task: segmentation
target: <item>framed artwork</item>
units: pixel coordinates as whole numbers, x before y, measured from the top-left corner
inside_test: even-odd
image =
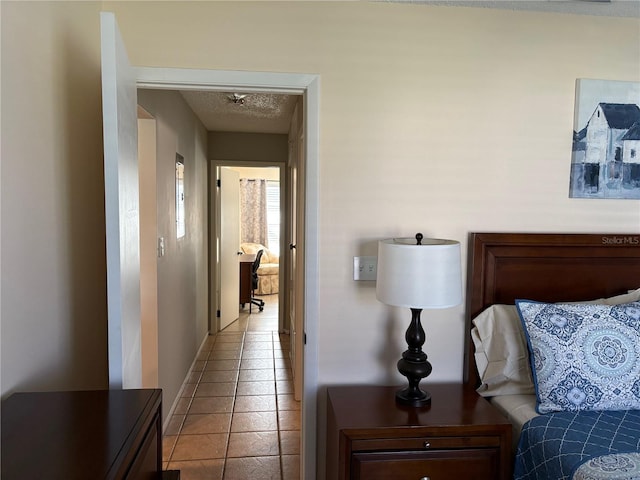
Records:
[[[576,96],[570,182],[570,198],[591,198],[640,199],[640,82],[629,82],[585,79],[578,79],[576,85]]]

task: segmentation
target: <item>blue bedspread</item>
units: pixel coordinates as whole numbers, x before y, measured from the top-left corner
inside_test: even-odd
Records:
[[[573,479],[577,469],[591,459],[602,457],[600,462],[591,462],[582,469],[582,473],[574,478],[613,479],[640,479],[640,454],[616,456],[611,454],[624,454],[632,452],[640,452],[640,411],[636,410],[626,411],[593,411],[552,413],[538,416],[526,423],[522,430],[515,461],[514,480],[556,480]],[[591,468],[603,468],[602,476],[595,474]],[[583,473],[588,469],[589,474]]]

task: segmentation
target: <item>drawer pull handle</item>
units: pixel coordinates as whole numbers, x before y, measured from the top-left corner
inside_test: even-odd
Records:
[[[424,447],[425,449],[429,449],[431,447],[430,442],[426,441],[424,443]],[[421,480],[429,480],[428,477],[422,477],[424,478],[420,479]]]

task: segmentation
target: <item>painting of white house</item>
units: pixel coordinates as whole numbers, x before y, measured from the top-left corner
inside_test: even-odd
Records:
[[[631,82],[579,79],[576,85],[576,100],[570,180],[570,198],[599,198],[640,199],[640,82]]]

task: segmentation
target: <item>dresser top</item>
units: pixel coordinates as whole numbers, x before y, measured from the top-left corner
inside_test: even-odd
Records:
[[[162,390],[154,389],[112,390],[63,392],[15,393],[1,403],[1,478],[6,479],[69,479],[78,478],[93,479],[112,478],[114,468],[121,464],[140,432],[155,410],[160,408]]]

